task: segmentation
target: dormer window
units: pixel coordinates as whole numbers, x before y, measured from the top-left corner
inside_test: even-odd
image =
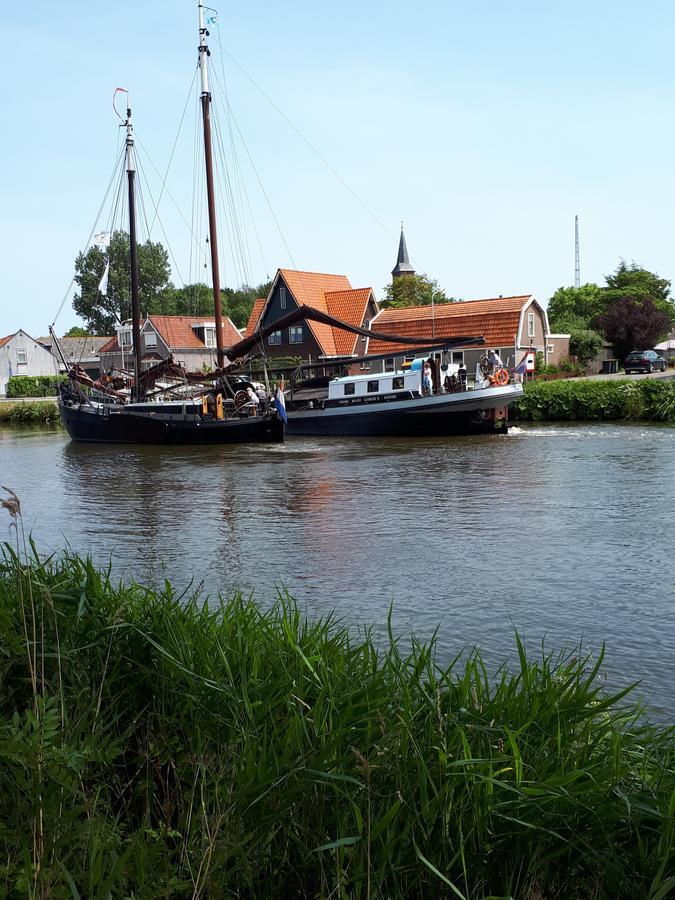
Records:
[[[122,348],[129,348],[132,344],[132,333],[130,329],[126,330],[119,331],[119,341]]]
[[[157,334],[154,332],[147,332],[144,337],[145,343],[145,348],[157,348]]]
[[[212,348],[216,346],[216,334],[215,327],[211,328],[207,327],[204,332],[204,341],[207,347]]]

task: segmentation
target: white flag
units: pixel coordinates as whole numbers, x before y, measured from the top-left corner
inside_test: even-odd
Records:
[[[107,294],[108,287],[109,267],[109,260],[107,260],[103,275],[99,283],[98,288],[99,293],[103,295]]]
[[[110,245],[112,236],[112,232],[100,232],[93,235],[93,242],[95,246],[102,250],[107,249]]]

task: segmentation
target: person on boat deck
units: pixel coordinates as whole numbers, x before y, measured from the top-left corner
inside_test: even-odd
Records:
[[[496,372],[496,370],[503,367],[503,363],[501,359],[496,350],[492,349],[489,352],[489,360],[490,368],[492,373]]]
[[[464,361],[462,361],[459,366],[457,374],[460,384],[462,389],[465,390],[467,386],[467,370]]]
[[[206,397],[207,411],[207,415],[212,418],[214,417],[215,413],[216,401],[213,393],[209,393]]]
[[[426,395],[431,395],[433,392],[432,376],[432,372],[431,367],[428,361],[424,363],[423,372],[423,393]]]
[[[255,392],[260,404],[261,411],[264,412],[266,411],[268,404],[268,399],[267,394],[263,388],[258,388]]]

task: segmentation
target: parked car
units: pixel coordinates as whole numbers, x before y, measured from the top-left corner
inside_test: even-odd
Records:
[[[623,366],[626,374],[637,373],[635,372],[650,373],[654,370],[658,370],[665,371],[667,364],[666,360],[655,352],[651,350],[645,351],[632,351],[624,361]]]

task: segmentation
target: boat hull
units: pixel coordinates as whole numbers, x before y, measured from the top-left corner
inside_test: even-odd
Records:
[[[286,434],[290,436],[436,436],[505,433],[508,429],[508,405],[522,395],[522,385],[510,385],[501,387],[399,401],[352,405],[341,407],[298,410],[289,409]]]
[[[60,404],[61,419],[72,440],[86,442],[181,445],[190,444],[226,444],[231,443],[282,442],[284,438],[284,423],[275,415],[216,420],[200,420],[193,417],[185,419],[175,416],[157,417],[114,411],[105,413],[97,409],[79,405],[71,406]]]

